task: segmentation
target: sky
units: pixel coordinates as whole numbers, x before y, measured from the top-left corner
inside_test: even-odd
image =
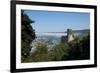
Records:
[[[90,14],[88,13],[84,13],[80,12],[82,13],[78,12],[60,12],[48,11],[44,11],[30,10],[25,10],[25,12],[29,17],[29,18],[34,21],[36,22],[31,24],[33,28],[34,30],[35,28],[35,32],[63,32],[68,30],[66,29],[78,30],[85,29],[89,29],[90,27]]]

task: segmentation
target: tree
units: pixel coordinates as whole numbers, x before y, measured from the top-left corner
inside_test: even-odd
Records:
[[[36,52],[31,56],[32,60],[33,61],[37,62],[48,61],[48,57],[49,59],[48,54],[48,49],[46,44],[44,43],[38,43],[38,45],[36,47]]]
[[[26,13],[24,13],[23,9],[21,12],[21,62],[25,62],[25,60],[29,55],[31,48],[31,46],[30,45],[35,38],[35,30],[32,28],[31,23],[34,23],[34,21],[32,21]]]

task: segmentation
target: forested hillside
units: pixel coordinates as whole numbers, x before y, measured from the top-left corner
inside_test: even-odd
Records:
[[[36,62],[51,61],[60,61],[67,60],[65,61],[70,60],[81,60],[90,59],[90,38],[89,34],[86,36],[85,36],[81,39],[76,38],[76,39],[68,43],[61,43],[57,45],[56,45],[52,48],[54,49],[50,51],[46,50],[49,48],[47,48],[47,44],[41,43],[40,42],[38,46],[37,44],[36,50],[37,48],[37,51],[27,58],[26,62]]]

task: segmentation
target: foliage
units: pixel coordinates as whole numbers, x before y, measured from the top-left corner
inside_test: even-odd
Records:
[[[36,49],[37,49],[35,53],[34,53],[30,56],[28,57],[27,62],[34,62],[32,61],[36,62],[38,62],[42,61],[40,62],[44,61],[48,61],[49,59],[48,49],[46,44],[42,43],[38,43],[37,47],[36,45]]]
[[[81,39],[76,38],[76,39],[68,43],[61,43],[57,45],[54,46],[52,50],[48,51],[47,44],[39,43],[40,44],[36,47],[37,51],[32,55],[27,58],[26,62],[37,62],[52,61],[56,61],[71,60],[76,60],[89,59],[90,57],[90,36],[88,35],[86,36]]]
[[[30,43],[31,45],[31,43],[35,38],[35,31],[30,24],[30,23],[34,23],[35,22],[31,20],[27,14],[26,15],[22,9],[21,14],[21,62],[24,62],[25,60],[29,55],[31,48]]]
[[[63,60],[76,60],[89,59],[90,57],[90,38],[89,33],[88,35],[84,37],[80,40],[79,39],[75,39],[75,40],[69,43],[68,44],[70,48],[69,54],[70,55],[66,57],[66,54],[63,58]]]

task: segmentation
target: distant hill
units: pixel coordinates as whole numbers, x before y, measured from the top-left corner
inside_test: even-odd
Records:
[[[90,32],[90,29],[85,29],[81,30],[73,30],[74,33],[85,33]]]
[[[79,38],[81,38],[89,34],[90,33],[90,29],[85,29],[83,30],[77,30],[73,31],[75,36]]]

